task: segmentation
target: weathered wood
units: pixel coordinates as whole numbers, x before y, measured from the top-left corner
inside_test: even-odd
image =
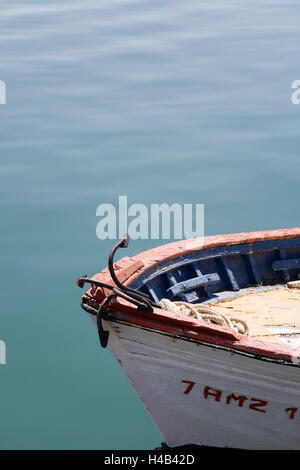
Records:
[[[286,282],[290,281],[290,277],[289,273],[287,269],[283,269],[282,272],[283,278],[285,282]],[[286,250],[282,249],[279,249],[279,252],[281,260],[286,260],[287,258]]]
[[[275,271],[277,271],[289,269],[296,269],[300,268],[300,258],[296,259],[289,259],[285,260],[275,261],[272,263],[272,269]]]
[[[227,274],[228,279],[231,286],[234,291],[238,291],[239,290],[239,286],[234,275],[232,270],[230,268],[226,259],[226,258],[221,257],[220,260]]]
[[[211,273],[213,274],[202,275],[201,277],[191,278],[193,279],[188,279],[182,282],[177,283],[170,287],[167,291],[167,292],[171,292],[173,297],[183,294],[184,292],[199,288],[200,287],[204,287],[217,282],[221,279],[217,273]]]
[[[252,270],[252,273],[257,285],[262,285],[262,280],[256,261],[254,255],[250,253],[248,256],[249,263]]]

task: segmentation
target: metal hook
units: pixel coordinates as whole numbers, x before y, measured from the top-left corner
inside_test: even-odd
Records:
[[[124,286],[119,280],[114,269],[114,255],[119,248],[127,248],[129,243],[130,236],[128,233],[111,249],[108,260],[108,266],[110,274],[115,286],[108,284],[102,282],[94,279],[88,278],[86,274],[80,277],[75,283],[82,289],[86,283],[110,290],[113,292],[104,299],[99,306],[98,311],[82,302],[81,305],[89,312],[97,316],[97,326],[100,343],[103,348],[107,347],[109,336],[109,332],[103,329],[102,317],[109,304],[113,298],[120,297],[137,306],[138,310],[148,313],[153,313],[153,307],[160,308],[160,306],[151,300],[147,294],[135,290],[127,286]]]
[[[102,320],[102,315],[104,311],[107,307],[109,303],[112,299],[113,298],[117,296],[116,294],[111,294],[102,301],[97,312],[97,322],[98,334],[101,346],[106,349],[108,342],[109,336],[109,332],[103,329]]]

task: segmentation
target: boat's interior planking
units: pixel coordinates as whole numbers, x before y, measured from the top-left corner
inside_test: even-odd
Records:
[[[147,293],[156,303],[164,297],[174,301],[179,300],[194,303],[200,302],[211,303],[243,295],[250,289],[254,287],[264,290],[269,286],[283,285],[290,281],[299,279],[300,273],[300,237],[287,239],[260,241],[256,242],[214,247],[193,252],[173,258],[160,261],[157,265],[149,269],[131,284],[131,287]]]
[[[300,278],[300,237],[287,239],[262,241],[210,248],[197,251],[162,261],[154,267],[150,268],[131,284],[130,286],[150,295],[156,303],[165,297],[175,302],[179,300],[191,303],[201,303],[214,305],[222,314],[242,316],[248,323],[250,331],[250,336],[259,337],[269,340],[283,341],[294,346],[300,345],[300,317],[299,313],[300,299],[300,289],[290,289],[287,284]]]

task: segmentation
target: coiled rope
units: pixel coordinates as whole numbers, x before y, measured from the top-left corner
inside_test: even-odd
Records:
[[[180,301],[173,302],[168,299],[160,299],[159,305],[164,309],[176,314],[182,315],[195,318],[225,327],[231,328],[237,331],[241,334],[248,336],[249,332],[249,328],[246,321],[238,317],[228,317],[220,313],[211,307],[200,304],[191,304],[186,302]]]

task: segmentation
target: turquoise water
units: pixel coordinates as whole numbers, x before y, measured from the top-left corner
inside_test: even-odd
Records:
[[[101,202],[117,203],[118,195],[128,195],[128,203],[205,203],[205,234],[211,234],[299,226],[299,189],[300,107],[291,103],[291,82],[300,78],[298,51],[300,39],[299,1],[156,1],[43,0],[27,2],[2,1],[0,13],[0,77],[7,85],[7,105],[0,105],[1,307],[0,337],[7,345],[7,364],[0,367],[0,449],[76,448],[123,449],[154,448],[163,440],[109,352],[100,349],[96,331],[79,306],[81,292],[75,285],[74,280],[83,273],[93,274],[105,266],[111,241],[101,242],[96,236],[96,208]],[[158,245],[161,241],[137,240],[127,249],[130,254]]]

